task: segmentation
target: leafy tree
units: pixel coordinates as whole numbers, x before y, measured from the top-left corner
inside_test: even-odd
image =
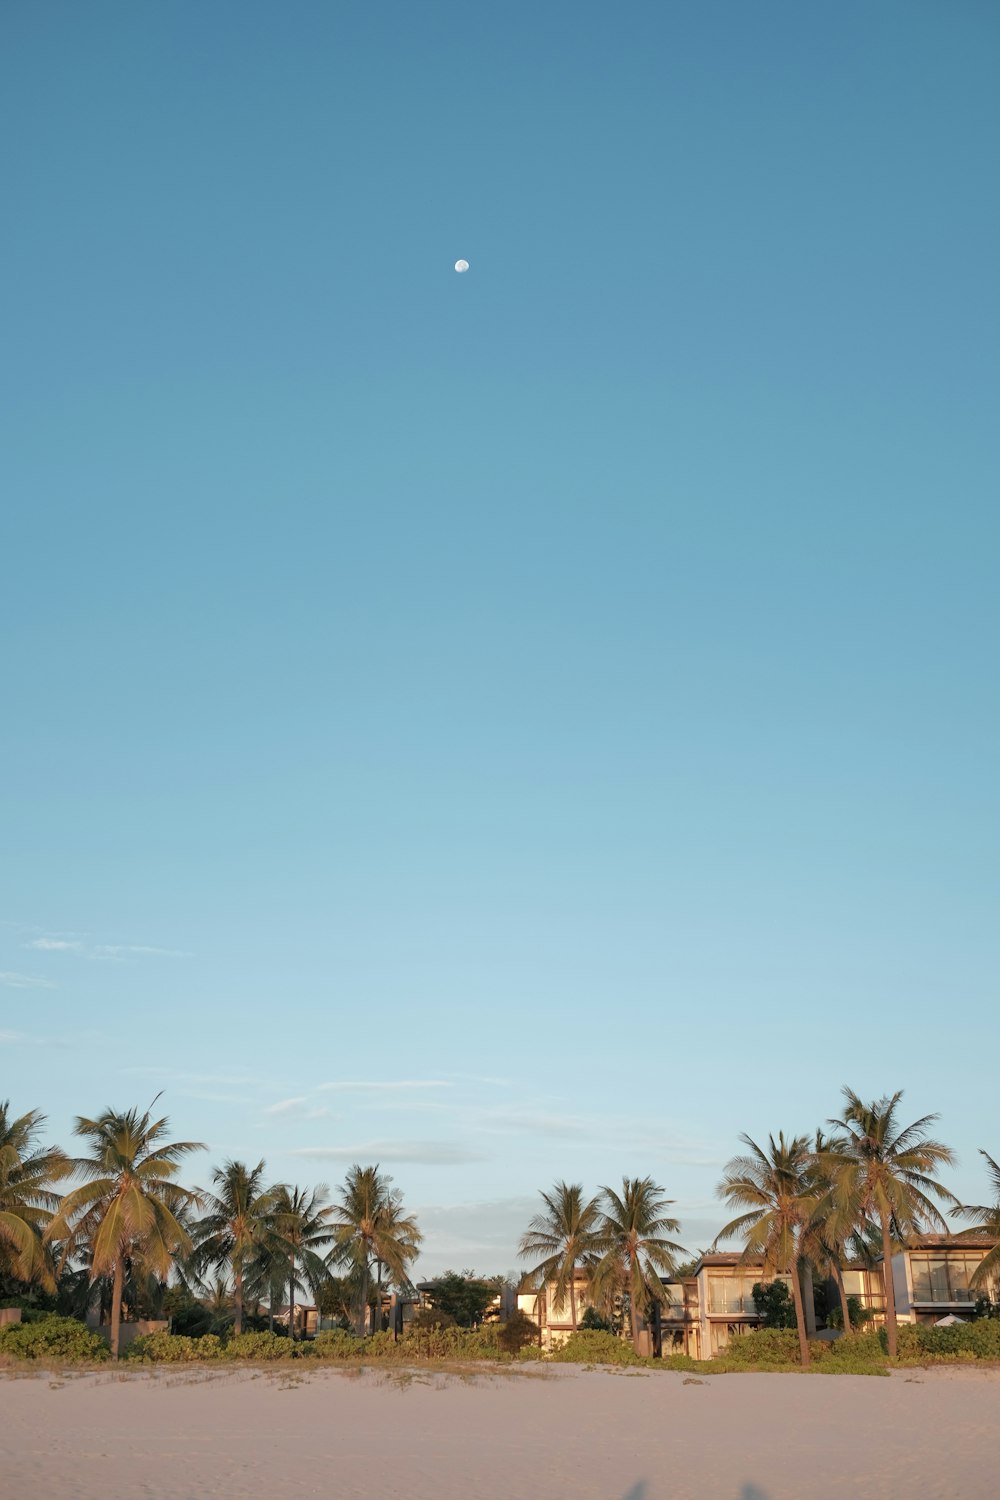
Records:
[[[795,1328],[796,1318],[792,1296],[786,1283],[780,1280],[769,1282],[758,1282],[753,1285],[752,1296],[763,1326],[769,1328]]]
[[[118,1357],[123,1287],[128,1264],[137,1261],[165,1280],[176,1254],[190,1252],[191,1242],[182,1222],[184,1210],[197,1202],[196,1195],[174,1181],[184,1157],[204,1147],[194,1142],[166,1142],[167,1118],[153,1120],[150,1112],[108,1110],[95,1119],[77,1117],[74,1131],[90,1148],[89,1155],[71,1160],[72,1173],[85,1181],[66,1195],[46,1231],[48,1238],[63,1240],[63,1260],[84,1245],[89,1255],[91,1281],[107,1274],[112,1281],[110,1344],[113,1359]]]
[[[973,1220],[972,1228],[961,1232],[966,1235],[982,1235],[983,1231],[994,1240],[994,1245],[987,1253],[972,1277],[972,1286],[983,1290],[986,1301],[991,1287],[1000,1285],[1000,1165],[985,1150],[979,1150],[987,1164],[996,1201],[989,1205],[965,1205],[952,1212]]]
[[[357,1277],[338,1277],[327,1273],[316,1288],[316,1304],[319,1315],[325,1319],[336,1319],[340,1326],[346,1330],[352,1327],[356,1314],[360,1292]]]
[[[674,1201],[666,1198],[664,1189],[648,1176],[644,1178],[623,1178],[621,1194],[607,1186],[602,1187],[598,1231],[599,1255],[592,1272],[596,1299],[607,1309],[613,1305],[616,1295],[626,1295],[629,1299],[633,1347],[639,1353],[639,1317],[647,1314],[654,1301],[663,1302],[667,1298],[659,1275],[673,1275],[676,1255],[686,1253],[680,1245],[665,1237],[679,1230],[679,1222],[664,1212]]]
[[[611,1322],[603,1317],[593,1306],[588,1306],[584,1311],[579,1322],[579,1331],[613,1331],[613,1326]]]
[[[429,1293],[433,1312],[443,1314],[452,1322],[462,1327],[477,1327],[483,1322],[484,1316],[503,1284],[502,1278],[478,1278],[472,1270],[459,1273],[449,1270],[431,1283]]]
[[[740,1236],[745,1241],[743,1260],[748,1263],[763,1262],[765,1273],[790,1275],[802,1366],[809,1365],[809,1350],[801,1286],[798,1269],[804,1227],[809,1223],[814,1208],[813,1187],[810,1178],[812,1156],[806,1136],[787,1138],[780,1131],[777,1141],[770,1135],[766,1151],[745,1134],[740,1137],[749,1150],[749,1155],[735,1157],[728,1163],[717,1192],[730,1206],[747,1210],[723,1228],[715,1243]]]
[[[330,1245],[334,1237],[327,1200],[330,1192],[324,1183],[311,1190],[283,1185],[277,1190],[274,1218],[275,1227],[286,1255],[286,1269],[289,1294],[289,1337],[295,1339],[295,1292],[320,1287],[327,1274],[327,1267],[319,1251]]]
[[[518,1354],[525,1346],[538,1343],[540,1338],[540,1328],[522,1309],[515,1309],[508,1318],[501,1323],[497,1335],[499,1347],[505,1353]]]
[[[356,1272],[359,1291],[356,1318],[356,1332],[363,1337],[367,1330],[372,1265],[385,1266],[398,1285],[406,1282],[408,1268],[416,1258],[422,1237],[415,1219],[404,1214],[401,1194],[392,1188],[392,1179],[376,1166],[364,1167],[353,1165],[330,1212],[334,1243],[327,1264]]]
[[[833,1198],[839,1212],[849,1221],[877,1220],[881,1231],[883,1280],[886,1308],[886,1327],[889,1356],[896,1357],[898,1344],[892,1265],[893,1242],[904,1244],[931,1223],[943,1229],[948,1226],[929,1193],[945,1204],[958,1206],[954,1197],[935,1177],[939,1168],[954,1164],[954,1153],[947,1146],[927,1136],[928,1127],[939,1117],[931,1113],[904,1127],[899,1126],[898,1109],[902,1091],[867,1104],[847,1086],[842,1090],[846,1103],[840,1118],[829,1122],[837,1131],[826,1164],[834,1181]]]
[[[36,1284],[49,1292],[55,1292],[55,1280],[51,1256],[42,1236],[61,1201],[50,1185],[67,1174],[66,1156],[56,1147],[43,1148],[38,1141],[46,1118],[38,1111],[31,1111],[17,1118],[11,1118],[9,1100],[0,1104],[0,1275],[19,1283]]]
[[[589,1273],[599,1258],[600,1243],[598,1231],[600,1220],[600,1204],[598,1199],[584,1200],[582,1185],[559,1181],[550,1192],[541,1192],[544,1211],[533,1218],[520,1242],[519,1251],[521,1258],[534,1260],[533,1275],[539,1287],[552,1283],[558,1303],[565,1305],[568,1294],[573,1332],[578,1328],[576,1282],[577,1267],[583,1266]]]
[[[262,1253],[275,1249],[278,1236],[275,1219],[279,1189],[264,1186],[264,1160],[251,1168],[241,1161],[229,1160],[212,1173],[213,1190],[199,1193],[206,1211],[193,1227],[195,1247],[193,1262],[198,1271],[211,1267],[231,1276],[235,1335],[243,1331],[245,1282],[257,1267]]]

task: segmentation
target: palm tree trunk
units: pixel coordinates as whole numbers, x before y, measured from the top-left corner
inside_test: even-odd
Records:
[[[641,1280],[637,1273],[637,1267],[632,1276],[630,1292],[630,1319],[633,1348],[636,1355],[640,1354],[639,1307],[640,1298],[639,1293],[641,1289]]]
[[[113,1360],[118,1360],[119,1356],[120,1325],[124,1275],[124,1265],[120,1255],[116,1260],[114,1271],[111,1309],[110,1342],[111,1356]]]
[[[849,1335],[852,1331],[850,1316],[850,1310],[841,1268],[838,1261],[834,1259],[831,1269],[837,1288],[844,1328],[845,1335]]]
[[[810,1362],[810,1354],[806,1329],[803,1302],[802,1289],[797,1267],[793,1264],[790,1277],[792,1284],[792,1288],[800,1350],[800,1359],[803,1367],[807,1367]]]
[[[574,1333],[577,1331],[577,1307],[575,1277],[575,1263],[571,1266],[570,1275],[570,1296],[571,1326]]]
[[[358,1336],[362,1338],[366,1336],[368,1311],[369,1270],[366,1254],[362,1261],[362,1270],[360,1300],[360,1305],[356,1328]]]
[[[242,1265],[238,1263],[234,1270],[235,1309],[234,1324],[234,1333],[237,1337],[242,1333],[243,1310]]]
[[[812,1278],[812,1270],[810,1262],[805,1257],[799,1263],[799,1279],[802,1292],[805,1324],[808,1337],[815,1337],[817,1331],[816,1324],[815,1305]]]
[[[888,1215],[882,1210],[880,1213],[883,1248],[883,1281],[885,1297],[886,1326],[889,1358],[895,1358],[897,1353],[897,1325],[892,1268],[892,1254],[890,1224]]]
[[[293,1256],[291,1261],[289,1285],[289,1337],[294,1342],[295,1336],[295,1257]]]

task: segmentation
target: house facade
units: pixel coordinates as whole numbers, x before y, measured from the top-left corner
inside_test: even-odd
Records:
[[[1000,1296],[1000,1285],[995,1281],[988,1287],[972,1287],[972,1278],[994,1242],[987,1237],[934,1234],[923,1236],[892,1256],[892,1279],[898,1320],[906,1322],[932,1324],[948,1316],[968,1319],[979,1296],[987,1295],[996,1301]]]
[[[694,1345],[683,1351],[699,1358],[710,1358],[724,1350],[731,1339],[759,1327],[762,1321],[751,1292],[755,1283],[782,1281],[791,1289],[791,1276],[766,1273],[762,1263],[746,1263],[739,1252],[716,1252],[703,1255],[695,1265],[693,1278],[697,1286],[697,1334]]]

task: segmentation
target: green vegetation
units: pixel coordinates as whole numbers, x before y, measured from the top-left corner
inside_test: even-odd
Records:
[[[104,1274],[112,1278],[110,1345],[112,1358],[117,1358],[124,1280],[128,1269],[138,1266],[166,1280],[177,1255],[191,1251],[191,1242],[182,1221],[185,1212],[197,1203],[197,1196],[174,1181],[183,1158],[202,1147],[199,1143],[166,1143],[167,1118],[152,1120],[150,1111],[117,1113],[110,1109],[94,1120],[78,1117],[74,1132],[89,1144],[90,1154],[72,1161],[73,1174],[84,1179],[84,1184],[67,1194],[46,1230],[47,1238],[64,1239],[63,1262],[76,1248],[86,1245],[92,1279]]]
[[[648,1177],[642,1178],[624,1178],[620,1195],[608,1186],[602,1187],[601,1214],[597,1231],[600,1254],[591,1272],[596,1304],[609,1310],[617,1297],[628,1297],[633,1345],[638,1352],[640,1338],[639,1315],[647,1316],[654,1302],[663,1302],[666,1296],[660,1276],[673,1274],[677,1255],[684,1253],[683,1248],[664,1236],[679,1231],[679,1222],[664,1212],[673,1202],[666,1198],[664,1189]]]
[[[584,1199],[582,1185],[559,1181],[550,1192],[540,1192],[545,1210],[532,1219],[519,1247],[521,1258],[535,1260],[532,1274],[536,1287],[551,1283],[559,1303],[569,1302],[573,1332],[578,1329],[576,1272],[582,1266],[591,1279],[603,1248],[599,1231],[601,1212],[600,1199]]]
[[[435,1320],[442,1326],[453,1324],[463,1328],[479,1327],[503,1286],[503,1279],[498,1277],[491,1278],[477,1277],[473,1271],[462,1272],[446,1271],[443,1275],[434,1279],[428,1293],[432,1305],[425,1314],[431,1322]]]
[[[0,1330],[0,1357],[56,1363],[85,1363],[106,1361],[109,1356],[108,1344],[77,1319],[49,1315],[26,1323],[10,1325]]]
[[[762,1326],[767,1329],[788,1329],[796,1326],[795,1310],[788,1287],[782,1280],[769,1283],[755,1283],[752,1288],[752,1294],[755,1306],[762,1319]]]
[[[539,1328],[520,1310],[501,1317],[493,1307],[504,1278],[448,1271],[423,1289],[427,1301],[398,1337],[383,1325],[386,1289],[413,1301],[410,1274],[422,1237],[391,1179],[374,1166],[353,1165],[332,1204],[325,1186],[267,1185],[264,1166],[228,1161],[213,1173],[211,1190],[188,1190],[177,1181],[181,1164],[199,1145],[167,1140],[167,1120],[135,1109],[76,1120],[87,1153],[75,1160],[40,1142],[44,1118],[35,1110],[16,1117],[0,1104],[0,1304],[21,1309],[23,1321],[0,1329],[0,1360],[93,1361],[117,1356],[121,1319],[168,1319],[170,1330],[133,1340],[128,1359],[148,1363],[315,1361],[368,1363],[566,1361],[716,1373],[814,1366],[823,1373],[882,1373],[896,1364],[1000,1361],[1000,1312],[994,1273],[1000,1268],[1000,1165],[984,1151],[996,1202],[963,1208],[936,1176],[953,1154],[928,1134],[933,1115],[899,1125],[900,1093],[867,1104],[845,1088],[846,1107],[830,1134],[769,1138],[766,1148],[743,1136],[748,1152],[729,1162],[718,1193],[741,1212],[719,1236],[739,1236],[743,1249],[729,1261],[765,1272],[752,1291],[762,1328],[732,1339],[722,1356],[701,1362],[674,1352],[655,1362],[640,1353],[640,1323],[671,1295],[661,1279],[687,1272],[665,1190],[650,1177],[632,1177],[588,1200],[579,1184],[555,1183],[521,1240],[521,1255],[533,1262],[529,1283],[569,1308],[571,1336],[562,1349],[542,1350]],[[971,1321],[944,1328],[896,1323],[887,1266],[895,1252],[933,1228],[946,1228],[942,1207],[968,1220],[983,1258],[972,1279]],[[873,1311],[845,1291],[843,1263],[878,1269],[886,1284],[887,1327],[872,1330]],[[300,1342],[294,1303],[308,1288],[324,1318],[342,1325]],[[808,1337],[804,1288],[827,1326],[850,1326],[849,1336],[830,1341]],[[836,1306],[827,1307],[826,1280],[837,1290]],[[77,1180],[64,1197],[56,1189],[70,1176]]]

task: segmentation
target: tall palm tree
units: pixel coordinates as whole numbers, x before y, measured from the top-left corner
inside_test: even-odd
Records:
[[[39,1284],[47,1291],[55,1291],[52,1260],[42,1235],[61,1201],[50,1185],[67,1174],[66,1157],[57,1147],[41,1147],[39,1139],[46,1117],[35,1109],[15,1119],[10,1116],[9,1100],[0,1103],[0,1272],[7,1271],[16,1281]]]
[[[979,1150],[987,1164],[996,1200],[993,1204],[984,1206],[964,1205],[951,1212],[973,1220],[973,1226],[961,1233],[965,1235],[981,1235],[983,1231],[995,1242],[973,1274],[972,1286],[988,1293],[992,1286],[1000,1283],[1000,1164],[984,1150]]]
[[[63,1241],[63,1261],[83,1245],[89,1252],[91,1281],[107,1275],[112,1279],[110,1346],[113,1359],[118,1357],[123,1284],[128,1265],[137,1262],[165,1280],[176,1253],[190,1253],[192,1243],[182,1222],[184,1211],[197,1201],[197,1196],[174,1181],[184,1157],[205,1147],[198,1143],[165,1141],[168,1118],[152,1119],[151,1110],[119,1112],[108,1109],[96,1119],[78,1117],[73,1132],[88,1144],[90,1154],[70,1161],[71,1172],[85,1182],[67,1194],[45,1232],[48,1238]]]
[[[392,1178],[380,1172],[378,1166],[364,1167],[355,1164],[348,1173],[337,1199],[329,1210],[334,1232],[334,1244],[328,1259],[331,1265],[354,1268],[358,1276],[359,1302],[356,1328],[362,1337],[367,1329],[369,1293],[372,1263],[378,1260],[398,1284],[407,1281],[407,1267],[415,1260],[422,1237],[415,1219],[404,1214],[401,1194],[391,1186]]]
[[[532,1270],[540,1286],[552,1282],[558,1304],[564,1305],[568,1294],[573,1332],[577,1330],[576,1272],[579,1266],[592,1267],[596,1260],[600,1243],[597,1230],[600,1218],[600,1205],[597,1199],[584,1200],[582,1185],[559,1181],[549,1193],[540,1192],[545,1211],[533,1217],[520,1242],[519,1255],[524,1259],[541,1257]]]
[[[845,1208],[836,1201],[837,1155],[836,1142],[820,1129],[816,1132],[810,1169],[815,1201],[810,1221],[803,1229],[803,1246],[808,1257],[817,1268],[830,1276],[836,1286],[845,1336],[851,1332],[850,1309],[843,1276],[843,1262],[848,1256],[848,1246],[858,1231],[858,1222],[852,1206]]]
[[[247,1276],[262,1251],[272,1246],[278,1234],[275,1217],[280,1190],[267,1187],[264,1181],[265,1163],[261,1159],[253,1169],[241,1161],[229,1160],[213,1172],[213,1191],[199,1194],[206,1212],[193,1227],[195,1266],[200,1270],[210,1266],[231,1274],[235,1334],[242,1333],[245,1284]]]
[[[289,1337],[295,1339],[295,1293],[307,1286],[315,1292],[327,1274],[326,1264],[319,1252],[333,1241],[334,1232],[330,1222],[329,1190],[325,1184],[320,1184],[310,1192],[297,1186],[282,1185],[277,1191],[274,1220],[286,1257],[286,1273],[289,1292]]]
[[[597,1230],[600,1254],[593,1270],[595,1293],[608,1304],[617,1292],[628,1293],[633,1347],[640,1352],[640,1316],[647,1316],[653,1303],[666,1301],[660,1274],[673,1275],[677,1256],[686,1254],[682,1246],[665,1237],[679,1231],[679,1221],[664,1213],[674,1202],[666,1198],[664,1189],[649,1176],[643,1178],[623,1178],[621,1194],[608,1186],[602,1186]]]
[[[836,1130],[835,1150],[829,1164],[836,1179],[835,1200],[842,1212],[857,1219],[874,1218],[880,1226],[882,1243],[882,1273],[886,1310],[886,1326],[889,1356],[897,1356],[897,1323],[892,1271],[893,1242],[905,1245],[909,1238],[924,1231],[928,1223],[947,1229],[942,1213],[929,1195],[950,1206],[957,1206],[957,1200],[934,1176],[941,1167],[953,1165],[955,1158],[951,1148],[927,1136],[927,1130],[939,1117],[931,1113],[902,1128],[897,1117],[902,1091],[865,1104],[849,1087],[842,1090],[846,1103],[839,1119],[828,1121]]]
[[[770,1135],[765,1151],[748,1134],[740,1135],[750,1154],[734,1157],[726,1166],[716,1193],[731,1206],[746,1210],[722,1229],[715,1243],[736,1237],[744,1238],[743,1261],[763,1263],[765,1275],[788,1274],[791,1283],[802,1366],[808,1366],[810,1357],[798,1261],[805,1251],[805,1233],[815,1210],[815,1188],[811,1178],[812,1154],[807,1136],[785,1137],[781,1131],[777,1139]]]

